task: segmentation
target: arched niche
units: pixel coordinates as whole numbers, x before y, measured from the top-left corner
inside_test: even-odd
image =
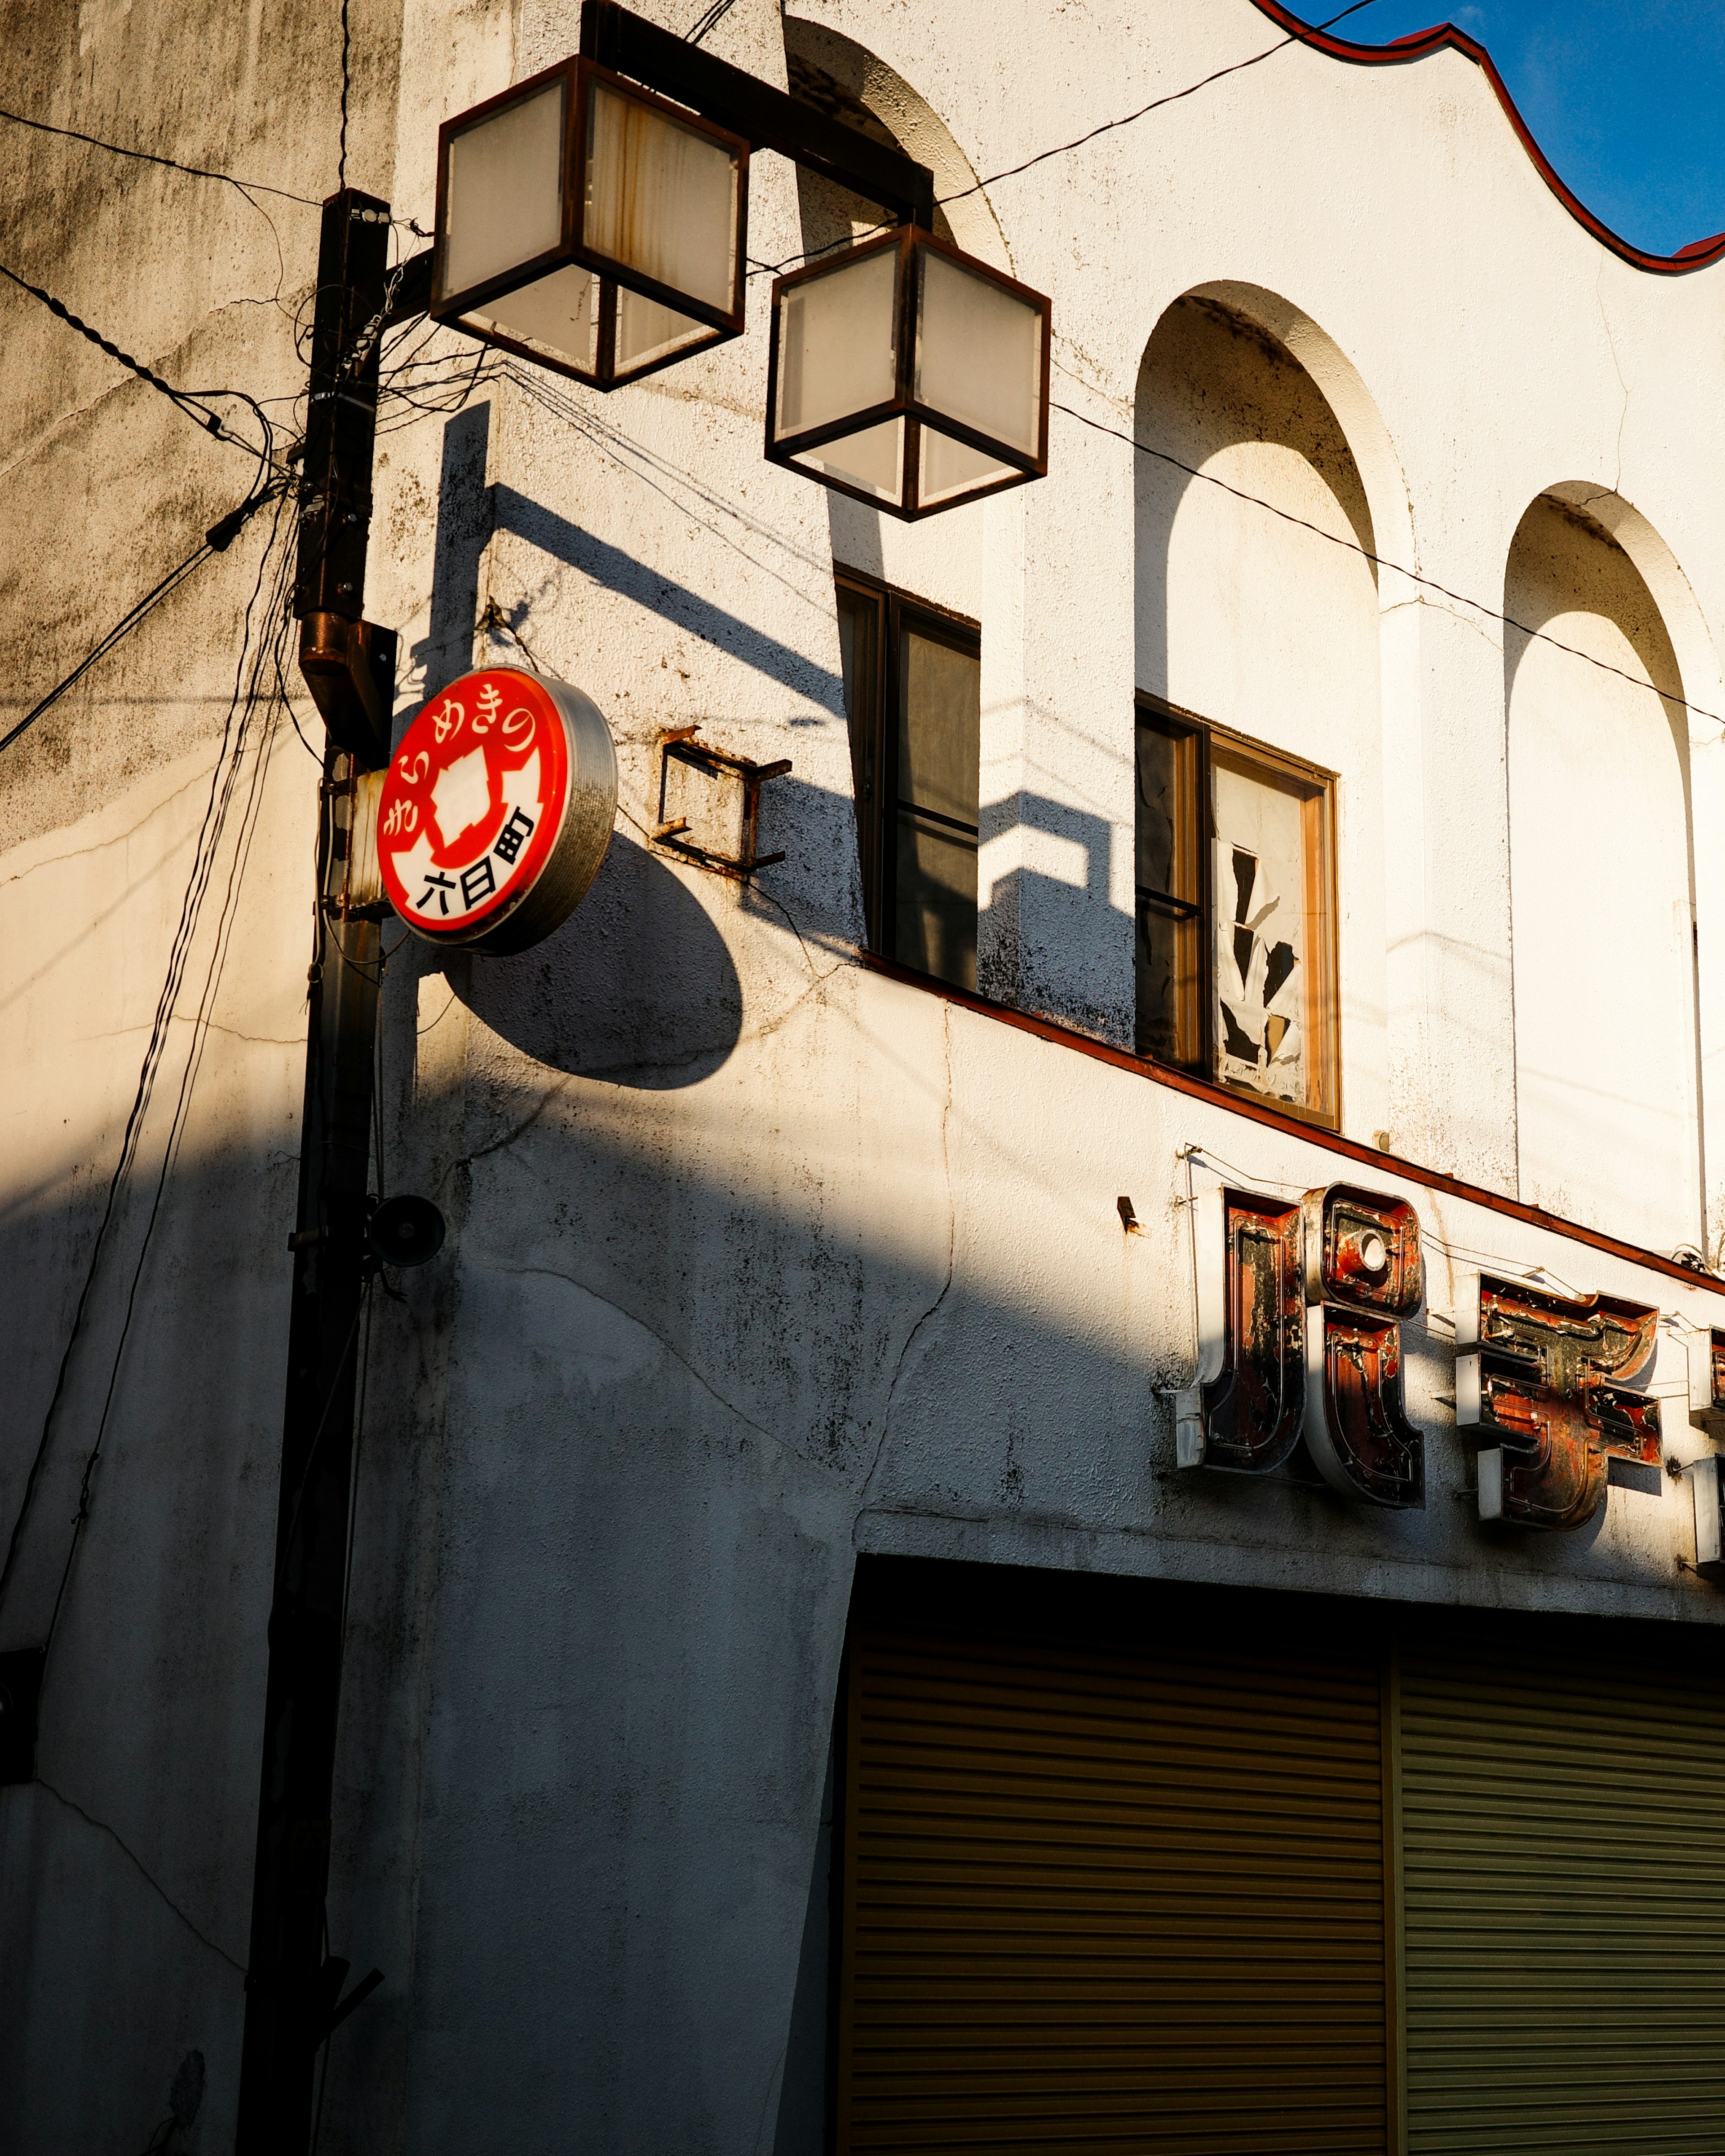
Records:
[[[907,81],[864,47],[826,26],[787,13],[783,23],[789,87],[797,98],[926,165],[934,175],[937,233],[1008,275],[1014,272],[1003,232],[971,164],[942,121]],[[885,213],[877,207],[813,174],[799,174],[806,247],[827,244],[879,224]],[[822,239],[809,228],[819,223],[831,228]]]
[[[1680,603],[1688,588],[1646,521],[1607,490],[1572,482],[1539,495],[1523,515],[1509,547],[1503,603],[1518,1160],[1523,1199],[1665,1252],[1703,1239],[1694,823],[1686,678],[1667,618],[1625,538]],[[1698,664],[1704,664],[1705,632],[1686,622]]]
[[[1414,552],[1406,493],[1387,433],[1363,383],[1330,339],[1290,304],[1254,286],[1221,281],[1190,290],[1164,312],[1147,346],[1137,383],[1135,524],[1137,687],[1202,721],[1334,774],[1341,1114],[1344,1129],[1368,1138],[1388,1120],[1384,814],[1383,613],[1406,599],[1411,587],[1379,561],[1412,564]]]

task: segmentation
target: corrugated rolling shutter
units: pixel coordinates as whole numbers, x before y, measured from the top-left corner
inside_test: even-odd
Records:
[[[1378,1662],[1169,1648],[1128,1656],[907,1638],[853,1633],[848,1708],[838,2102],[839,2151],[964,2151],[968,2156],[1153,2150],[1159,2156],[1333,2156],[1387,2148],[1382,1696]]]
[[[1718,1676],[1678,1666],[1678,1627],[1666,1628],[1671,1645],[1643,1650],[1635,1661],[1580,1655],[1570,1643],[1498,1653],[1476,1643],[1427,1640],[1404,1650],[1399,1677],[1409,2156],[1612,2151],[1640,2156],[1717,2156],[1725,2145],[1725,1692]]]

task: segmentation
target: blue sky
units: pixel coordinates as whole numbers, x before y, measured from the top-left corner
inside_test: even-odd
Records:
[[[1725,229],[1725,0],[1488,0],[1443,8],[1442,0],[1376,0],[1337,26],[1336,33],[1363,43],[1386,43],[1448,18],[1487,48],[1536,141],[1569,187],[1606,225],[1639,246],[1663,254]],[[1327,6],[1306,0],[1301,18],[1318,23],[1338,12],[1345,0]]]

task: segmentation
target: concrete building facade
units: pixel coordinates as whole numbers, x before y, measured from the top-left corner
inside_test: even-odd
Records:
[[[607,398],[424,324],[391,336],[367,610],[402,637],[398,720],[475,665],[531,665],[579,684],[618,745],[621,811],[600,880],[563,929],[515,958],[437,952],[393,929],[382,991],[375,1187],[441,1208],[449,1235],[434,1263],[370,1302],[333,1822],[330,1948],[384,1984],[330,2041],[324,2150],[707,2152],[950,2146],[905,2084],[870,2110],[855,2050],[853,1676],[869,1635],[1046,1628],[1036,1611],[1101,1582],[1082,1630],[1153,1661],[1221,1608],[1267,1655],[1310,1609],[1359,1637],[1404,1613],[1688,1687],[1694,1788],[1725,1762],[1707,1673],[1720,1588],[1698,1569],[1710,1329],[1725,1325],[1725,249],[1639,257],[1588,220],[1543,168],[1478,50],[1454,33],[1399,54],[1295,34],[1255,0],[912,9],[900,0],[737,0],[711,49],[889,137],[932,170],[957,245],[1050,295],[1055,367],[1049,478],[913,526],[767,463],[761,454],[769,270],[874,220],[788,163],[757,160],[746,336]],[[33,1778],[0,1790],[0,2122],[20,2152],[118,2152],[174,2118],[180,2146],[231,2140],[244,1995],[306,1000],[317,718],[291,670],[279,505],[202,563],[1,757],[8,1312],[0,1653],[48,1641]],[[177,169],[3,121],[4,262],[174,384],[295,432],[317,203],[335,183],[340,29],[306,10],[194,20],[162,0],[16,10],[13,103],[57,127],[177,160]],[[20,719],[246,490],[247,455],[193,424],[14,285],[0,445],[1,732]],[[1222,1472],[1201,1456],[1227,1322],[1220,1193],[1293,1207],[1343,1185],[1410,1210],[1425,1252],[1418,1313],[1399,1322],[1405,1411],[1424,1454],[1424,1504],[1353,1502],[1312,1474]],[[841,584],[975,653],[973,957],[922,963],[865,913]],[[1482,1276],[1527,1291],[1557,1325],[1594,1295],[1653,1315],[1623,1389],[1657,1405],[1570,1533],[1482,1520],[1479,1428],[1456,1422]],[[574,0],[357,0],[352,15],[347,175],[391,203],[404,256],[430,228],[438,124],[574,49]],[[783,858],[745,881],[705,872],[651,841],[667,731],[762,762],[762,847]],[[1419,1974],[1389,1978],[1389,2096],[1359,2139],[1275,2138],[1263,2148],[1511,2146],[1505,2112],[1449,2142],[1420,2093]],[[1182,756],[1199,820],[1191,896],[1151,870],[1153,795]],[[1606,1854],[1626,1840],[1694,1850],[1703,1808],[1599,1820]],[[1725,1883],[1712,1859],[1666,1883],[1709,1912]]]

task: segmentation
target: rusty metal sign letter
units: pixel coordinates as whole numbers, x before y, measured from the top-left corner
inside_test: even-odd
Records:
[[[1300,1436],[1304,1406],[1300,1206],[1224,1188],[1200,1198],[1195,1225],[1199,1337],[1198,1383],[1176,1395],[1176,1455],[1181,1467],[1203,1466],[1250,1474],[1268,1474],[1286,1464]]]
[[[1478,1456],[1480,1518],[1510,1525],[1563,1530],[1580,1528],[1593,1518],[1604,1494],[1609,1456],[1656,1466],[1661,1458],[1660,1406],[1656,1399],[1609,1381],[1632,1378],[1646,1368],[1656,1348],[1657,1310],[1601,1294],[1571,1297],[1480,1274],[1476,1293],[1458,1294],[1456,1398],[1457,1429],[1477,1430],[1484,1445]]]
[[[1686,1342],[1689,1385],[1688,1401],[1690,1423],[1715,1439],[1725,1438],[1725,1329],[1712,1327],[1692,1332]]]
[[[1684,1471],[1692,1488],[1695,1515],[1696,1568],[1703,1578],[1725,1584],[1725,1458],[1711,1452],[1691,1462]],[[1725,1439],[1725,1328],[1698,1328],[1686,1342],[1689,1378],[1688,1406],[1690,1424],[1716,1440]]]
[[[1312,1460],[1330,1485],[1348,1497],[1396,1508],[1420,1508],[1425,1503],[1424,1438],[1404,1413],[1400,1327],[1422,1307],[1425,1281],[1418,1215],[1409,1202],[1348,1186],[1337,1185],[1309,1192],[1304,1201],[1307,1407],[1304,1440]]]

